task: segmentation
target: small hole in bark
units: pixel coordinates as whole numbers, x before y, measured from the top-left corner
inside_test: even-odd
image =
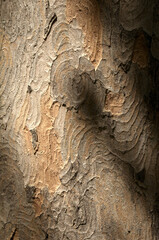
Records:
[[[28,85],[28,86],[28,90],[27,91],[30,95],[32,91],[32,89],[30,85]]]
[[[141,170],[140,172],[136,173],[136,179],[141,182],[144,182],[145,178],[145,169]]]
[[[47,233],[46,234],[46,238],[44,239],[48,239],[48,237],[49,237]]]
[[[27,200],[29,203],[32,202],[33,199],[35,199],[36,188],[33,186],[29,186],[27,185],[25,189],[26,191],[26,196]]]

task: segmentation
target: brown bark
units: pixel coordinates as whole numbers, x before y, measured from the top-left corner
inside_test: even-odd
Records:
[[[107,0],[37,0],[33,1],[27,0],[1,0],[0,43],[1,52],[0,65],[0,174],[0,240],[42,240],[46,239],[59,240],[130,240],[152,240],[159,239],[158,193],[159,179],[158,149],[159,115],[159,17],[159,4],[154,0]]]

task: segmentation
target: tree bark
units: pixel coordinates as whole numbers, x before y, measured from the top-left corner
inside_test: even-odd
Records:
[[[159,140],[159,76],[159,5],[157,0],[73,0],[10,0],[1,0],[0,43],[1,48],[0,67],[0,178],[0,239],[9,240],[114,240],[154,240],[159,239],[159,177]]]

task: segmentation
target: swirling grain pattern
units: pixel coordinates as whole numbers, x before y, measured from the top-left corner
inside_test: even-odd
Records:
[[[69,23],[75,19],[76,19],[84,35],[84,44],[83,46],[87,53],[91,62],[93,63],[95,67],[99,64],[102,57],[102,28],[100,18],[100,14],[98,4],[99,3],[95,0],[92,1],[88,0],[82,1],[76,0],[78,1],[73,2],[70,0],[68,0],[67,3],[66,9],[66,13],[67,19]]]
[[[114,239],[129,240],[141,239],[146,240],[158,239],[157,225],[158,219],[153,210],[156,205],[155,198],[158,191],[159,154],[157,106],[158,93],[157,84],[158,54],[155,50],[158,40],[158,28],[152,24],[158,21],[157,6],[149,1],[124,1],[56,0],[16,1],[1,1],[0,42],[1,53],[0,58],[0,189],[0,239],[39,240],[43,239],[56,240],[110,240]]]

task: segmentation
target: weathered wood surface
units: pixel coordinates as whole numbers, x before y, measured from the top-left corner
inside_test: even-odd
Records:
[[[60,240],[138,240],[150,240],[159,239],[158,201],[159,171],[158,155],[159,151],[158,144],[159,76],[159,5],[157,1],[143,0],[113,0],[109,1],[99,0],[22,0],[0,0],[1,17],[0,24],[0,46],[1,50],[0,65],[0,202],[0,240],[7,240],[41,240],[45,239]]]

